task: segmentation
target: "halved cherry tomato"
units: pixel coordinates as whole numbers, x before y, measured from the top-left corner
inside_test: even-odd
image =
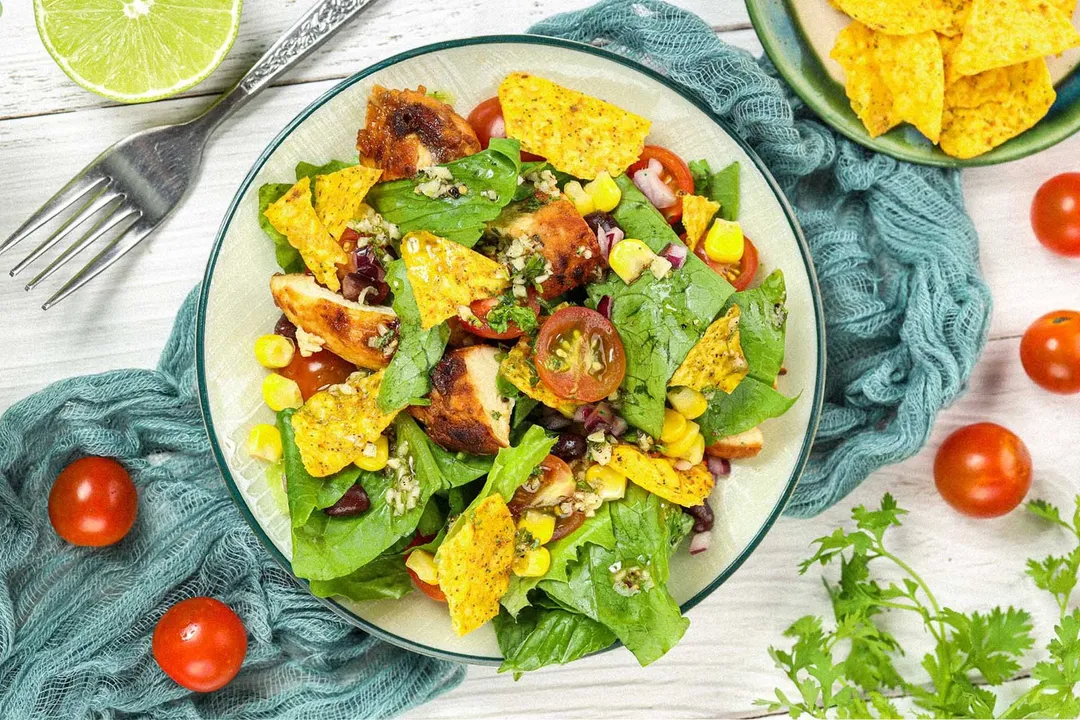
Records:
[[[487,148],[491,138],[505,138],[506,134],[503,113],[498,97],[492,97],[482,102],[471,111],[467,119],[483,149]],[[521,158],[525,162],[544,160],[540,156],[522,151]]]
[[[439,585],[427,583],[421,580],[415,572],[406,565],[406,569],[415,587],[432,600],[439,602],[447,602],[446,597]],[[409,544],[407,548],[429,543],[435,536],[423,536],[418,533]],[[404,557],[407,561],[408,554]]]
[[[67,466],[56,478],[49,494],[48,511],[50,522],[59,536],[71,544],[86,547],[102,547],[119,542],[129,532],[137,516],[138,500],[136,489],[129,474],[121,464],[114,459],[90,456],[76,460]]]
[[[1031,210],[1031,220],[1034,232],[1041,243],[1050,250],[1062,255],[1074,257],[1080,256],[1080,172],[1069,172],[1055,176],[1041,186],[1034,197]]]
[[[1070,394],[1080,392],[1080,312],[1063,310],[1045,314],[1037,320],[1025,331],[1020,344],[1020,355],[1023,367],[1031,379],[1040,386],[1055,393]]]
[[[506,331],[500,333],[491,328],[486,321],[488,314],[501,303],[500,297],[477,300],[471,304],[470,309],[479,321],[481,325],[474,325],[469,322],[462,321],[462,326],[474,334],[487,339],[505,340],[514,339],[522,336],[524,332],[516,323],[510,322]],[[534,290],[530,288],[525,303],[517,303],[529,308],[535,316],[539,317],[541,310]]]
[[[694,180],[688,165],[675,153],[661,146],[645,145],[639,160],[629,167],[626,174],[631,178],[635,172],[646,167],[651,159],[655,159],[664,167],[660,178],[677,196],[677,202],[669,208],[665,208],[660,210],[669,223],[673,224],[681,219],[683,210],[680,193],[693,194],[694,190]]]
[[[306,401],[319,390],[328,386],[344,383],[349,376],[356,371],[356,366],[328,350],[323,350],[303,358],[300,352],[295,352],[289,365],[276,371],[281,375],[295,381],[299,386],[303,400]]]
[[[247,633],[242,621],[232,609],[218,600],[208,597],[196,597],[179,602],[168,610],[157,623],[152,638],[152,653],[157,663],[168,676],[185,688],[199,692],[209,692],[219,689],[229,683],[239,672],[247,651]]]
[[[1030,487],[1032,470],[1031,457],[1023,441],[1011,431],[997,424],[984,422],[962,427],[948,436],[937,452],[934,465],[934,478],[939,493],[957,511],[975,518],[989,518],[1006,514],[1022,502]]]
[[[598,312],[584,307],[568,307],[555,312],[542,326],[536,341],[537,372],[542,382],[561,397],[583,403],[595,402],[607,397],[619,387],[625,375],[626,363],[623,345],[612,323]]]
[[[724,277],[738,291],[743,291],[749,287],[759,266],[759,256],[756,247],[749,238],[744,238],[744,253],[739,262],[730,264],[717,263],[711,260],[705,252],[704,242],[699,242],[694,253],[707,264],[713,270]]]
[[[572,470],[566,462],[557,456],[549,454],[539,465],[540,472],[539,480],[533,479],[518,488],[507,506],[515,520],[527,508],[551,508],[576,491],[576,483]]]

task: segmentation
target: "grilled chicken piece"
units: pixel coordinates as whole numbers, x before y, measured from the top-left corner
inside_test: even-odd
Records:
[[[543,298],[549,299],[562,294],[569,290],[599,278],[602,271],[603,261],[597,238],[569,199],[561,197],[532,212],[505,213],[491,228],[497,233],[511,238],[530,237],[541,245],[540,252],[551,265],[551,277],[541,284]]]
[[[383,170],[382,181],[413,177],[420,169],[445,163],[479,152],[481,145],[469,124],[448,105],[427,95],[424,86],[419,86],[417,90],[392,90],[376,85],[372,91],[368,105],[366,124],[358,133],[357,147],[362,157]]]
[[[706,447],[706,453],[712,456],[730,459],[737,459],[755,457],[763,448],[763,434],[757,426],[741,433],[721,438],[711,445]]]
[[[497,388],[497,375],[499,370],[498,349],[486,344],[450,350],[436,365],[431,374],[433,388],[429,396],[431,402],[430,406],[411,406],[408,411],[424,425],[429,436],[442,447],[452,452],[461,451],[473,454],[490,455],[509,445],[510,423],[513,401],[500,395]]]
[[[275,303],[292,323],[306,332],[316,335],[325,341],[325,348],[359,367],[376,370],[388,365],[394,344],[392,339],[382,337],[389,332],[396,336],[398,321],[396,315],[390,307],[360,305],[326,289],[317,283],[313,277],[305,274],[277,274],[271,277],[270,286]]]

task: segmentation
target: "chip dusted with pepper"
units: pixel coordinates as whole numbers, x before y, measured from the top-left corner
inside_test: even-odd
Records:
[[[970,13],[961,40],[953,58],[953,66],[958,75],[965,76],[1058,54],[1072,47],[1080,46],[1080,34],[1060,7],[1045,0],[973,0]]]
[[[592,179],[605,170],[613,177],[620,175],[639,158],[652,122],[616,106],[525,72],[514,72],[501,83],[498,92],[507,136],[519,140],[523,150],[543,156],[557,169],[583,179]]]
[[[330,174],[316,176],[314,190],[314,209],[324,225],[334,239],[340,238],[348,223],[359,214],[360,207],[367,193],[379,179],[382,171],[378,169],[357,165]]]
[[[509,276],[504,266],[458,243],[424,232],[415,232],[405,236],[401,242],[400,248],[407,272],[407,276],[416,300],[423,329],[429,329],[458,314],[461,308],[467,308],[475,300],[494,297],[510,286]]]
[[[682,221],[686,232],[686,243],[692,251],[696,248],[697,244],[703,238],[713,219],[721,207],[719,203],[704,197],[693,195],[686,195],[682,197],[683,209]]]
[[[310,178],[304,178],[287,191],[282,197],[267,208],[264,214],[276,231],[287,237],[288,243],[298,250],[305,264],[321,284],[336,292],[341,287],[337,272],[337,266],[348,262],[347,255],[322,222],[313,205]]]
[[[501,495],[495,492],[483,500],[472,510],[468,512],[437,550],[435,558],[438,569],[438,585],[445,595],[454,632],[459,636],[468,634],[496,616],[499,611],[499,601],[509,588],[511,569],[514,557],[515,523]]]
[[[712,323],[697,344],[693,346],[670,380],[669,386],[685,386],[701,392],[717,390],[729,393],[747,376],[748,366],[741,347],[739,335],[739,325],[740,311],[738,305],[733,305],[726,314]]]
[[[715,482],[713,476],[703,464],[697,464],[684,471],[677,470],[670,459],[662,457],[652,457],[629,445],[616,445],[612,451],[612,455],[607,467],[625,476],[636,485],[670,502],[686,507],[694,507],[702,504],[711,493]]]
[[[363,378],[358,372],[349,377],[346,383],[333,386],[312,396],[292,417],[295,439],[305,468],[313,477],[326,477],[365,457],[371,456],[375,442],[396,416],[397,412],[384,413],[379,410],[376,400],[385,371],[381,370]]]
[[[525,395],[569,417],[573,415],[579,405],[558,395],[541,382],[532,361],[533,354],[528,341],[522,338],[501,362],[499,375]]]
[[[957,0],[831,0],[841,11],[863,24],[878,31],[894,35],[908,35],[937,30],[944,31],[953,31]]]

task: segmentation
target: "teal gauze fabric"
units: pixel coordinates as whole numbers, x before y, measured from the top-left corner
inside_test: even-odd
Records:
[[[697,16],[658,0],[606,0],[585,10],[558,15],[533,27],[530,32],[596,44],[655,69],[696,94],[758,153],[791,201],[810,247],[822,295],[827,338],[826,389],[821,420],[809,463],[785,512],[793,517],[812,517],[838,502],[878,468],[911,457],[926,443],[937,413],[960,393],[986,341],[991,305],[990,294],[979,272],[977,234],[964,210],[959,173],[905,163],[872,152],[844,138],[820,121],[779,79],[769,63],[719,41],[714,31]]]

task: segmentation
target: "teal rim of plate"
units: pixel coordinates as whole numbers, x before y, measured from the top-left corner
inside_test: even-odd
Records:
[[[198,389],[201,410],[214,457],[236,505],[274,560],[299,584],[310,592],[309,582],[293,575],[290,561],[278,549],[251,512],[232,475],[223,452],[218,443],[210,409],[207,389],[205,355],[205,329],[208,298],[218,257],[237,209],[258,174],[271,156],[301,123],[329,100],[376,72],[415,57],[460,47],[494,44],[523,44],[555,47],[597,56],[618,63],[667,87],[693,104],[737,143],[767,182],[781,206],[797,242],[810,286],[818,348],[814,392],[804,440],[784,490],[759,530],[734,560],[704,588],[680,606],[684,615],[726,581],[756,549],[778,518],[791,496],[808,460],[822,410],[825,379],[825,331],[820,291],[807,243],[793,211],[781,189],[755,152],[703,102],[683,87],[657,72],[620,55],[591,45],[543,36],[510,34],[483,36],[434,43],[401,53],[366,68],[339,83],[302,110],[266,147],[242,182],[223,219],[210,254],[199,297],[195,345]],[[345,621],[380,639],[411,651],[445,660],[477,665],[496,666],[502,663],[502,657],[472,655],[430,647],[387,631],[360,617],[332,598],[315,598]],[[617,642],[595,654],[603,653],[622,646]]]
[[[1057,98],[1045,117],[1029,130],[986,153],[970,159],[957,159],[946,154],[910,125],[904,124],[876,138],[871,138],[851,108],[843,86],[830,75],[821,58],[808,40],[793,8],[794,0],[745,0],[750,19],[766,53],[783,78],[803,101],[827,124],[846,137],[870,149],[897,159],[925,165],[956,168],[993,165],[1020,159],[1053,146],[1080,130],[1080,65],[1056,84]]]

